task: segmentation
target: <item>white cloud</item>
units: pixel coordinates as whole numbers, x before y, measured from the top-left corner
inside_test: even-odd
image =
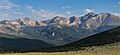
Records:
[[[113,7],[116,8],[118,6],[114,5]]]
[[[68,12],[64,13],[64,16],[69,17],[72,15],[71,12]]]
[[[54,16],[54,13],[46,10],[45,9],[35,10],[33,6],[27,5],[26,4],[26,9],[27,7],[33,17],[38,18],[50,18]]]
[[[20,15],[25,15],[21,12],[13,12],[13,14]]]
[[[72,8],[71,7],[71,6],[63,6],[62,9]]]
[[[20,18],[25,16],[39,20],[43,18],[49,19],[54,17],[57,16],[63,16],[64,17],[72,15],[71,12],[65,12],[61,13],[57,12],[59,13],[53,11],[49,11],[44,9],[35,9],[33,6],[29,5],[22,5],[24,6],[20,5],[19,5],[12,3],[8,0],[1,0],[0,3],[0,19],[4,18],[5,19],[15,19]],[[66,6],[62,7],[62,9],[72,8],[70,7],[72,6]],[[16,9],[11,9],[14,8]]]
[[[74,15],[76,14],[73,15],[73,13],[74,12],[69,11],[68,12],[58,13],[54,13],[54,16],[59,16],[68,18],[72,16],[80,16],[78,15]]]
[[[120,4],[120,1],[117,3]]]
[[[85,13],[89,13],[94,11],[92,9],[88,9],[88,8],[84,10]]]
[[[27,9],[31,11],[32,12],[36,12],[38,10],[36,10],[30,5],[25,5]]]
[[[24,8],[19,5],[15,5],[17,4],[12,3],[8,0],[1,0],[0,3],[0,20],[11,19],[17,19],[21,17],[23,17],[24,13],[22,13],[21,9]],[[18,10],[19,8],[19,12]]]
[[[37,10],[33,8],[35,7],[28,5],[26,5],[26,6],[31,13],[32,16],[36,18],[44,18],[48,19],[52,18],[56,16],[60,16],[64,17],[72,15],[71,14],[71,12],[58,13],[57,13],[43,9]]]
[[[10,14],[4,13],[0,13],[0,17],[8,17],[9,15]]]
[[[71,12],[67,12],[65,13],[71,15]]]
[[[54,16],[54,13],[52,12],[47,11],[43,9],[40,9],[42,10],[32,12],[33,16],[37,17],[38,18],[50,18]]]
[[[4,9],[8,10],[12,8],[15,8],[20,7],[20,6],[12,3],[7,0],[4,0],[0,2],[1,4],[0,5],[0,9]]]
[[[29,9],[33,9],[33,7],[29,5],[24,5]]]
[[[70,11],[61,13],[60,12],[56,12],[43,9],[35,9],[33,6],[29,5],[22,5],[24,6],[20,5],[19,5],[9,2],[9,0],[2,0],[2,3],[0,0],[0,19],[3,19],[1,18],[6,19],[17,19],[23,17],[27,17],[25,16],[39,20],[41,19],[44,20],[42,18],[50,19],[56,16],[69,17],[73,14],[70,13],[74,13]],[[62,7],[62,9],[72,8],[70,7],[72,6],[66,6]],[[16,9],[11,9],[14,8]]]

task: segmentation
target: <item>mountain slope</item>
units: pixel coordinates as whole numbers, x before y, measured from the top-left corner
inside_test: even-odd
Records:
[[[94,35],[91,36],[80,40],[66,45],[56,47],[46,51],[71,51],[80,50],[81,48],[81,50],[85,47],[95,46],[99,46],[113,43],[118,43],[119,45],[120,39],[120,27],[114,29],[112,29],[98,34]]]
[[[102,13],[96,14],[92,12],[90,13],[89,13],[79,18],[81,18],[81,25],[80,26],[87,29],[95,29],[101,26],[107,26],[105,25],[115,26],[119,26],[120,24],[119,20],[120,22],[120,17],[114,15],[109,13]]]
[[[0,33],[0,50],[12,50],[16,51],[20,50],[18,51],[23,50],[29,51],[30,49],[30,51],[42,49],[40,48],[46,48],[54,46],[53,44],[50,44],[40,40],[31,39],[21,38],[20,37],[18,38],[12,38],[14,37],[19,37],[17,36],[10,35],[6,34]],[[7,38],[5,38],[6,36]],[[4,37],[3,38],[3,36],[4,36]],[[9,37],[10,38],[8,38],[8,37]]]
[[[30,29],[33,28],[33,27],[29,27],[28,29],[24,29],[24,31],[21,31],[24,33],[30,36],[34,36],[30,38],[35,39],[36,39],[44,41],[48,43],[52,43],[58,46],[58,45],[62,45],[68,43],[78,40],[82,38],[85,38],[87,35],[90,36],[90,34],[93,34],[93,32],[89,30],[77,28],[73,29],[75,28],[72,28],[64,26],[62,28],[54,26],[49,26],[41,30],[39,26],[39,28],[35,27],[37,28],[34,27],[36,29]]]

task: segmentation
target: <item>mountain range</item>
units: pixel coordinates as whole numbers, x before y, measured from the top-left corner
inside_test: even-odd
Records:
[[[73,16],[68,18],[57,16],[51,19],[47,20],[40,21],[32,20],[31,19],[27,17],[14,20],[4,20],[0,21],[0,33],[3,33],[16,36],[18,37],[14,37],[8,36],[4,38],[21,38],[34,39],[43,41],[47,43],[54,44],[57,46],[67,44],[78,40],[81,39],[85,38],[94,34],[102,32],[116,27],[120,26],[120,17],[114,15],[109,13],[102,13],[96,14],[92,12],[89,13],[83,16],[79,17],[77,17]],[[3,37],[5,36],[0,36]]]

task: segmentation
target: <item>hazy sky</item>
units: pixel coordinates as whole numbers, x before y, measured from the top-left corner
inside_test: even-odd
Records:
[[[102,12],[107,12],[117,15],[120,13],[120,0],[0,0],[0,20],[9,19],[16,19],[26,17],[28,17],[35,20],[44,20],[52,18],[55,16],[60,16],[67,17],[75,15],[76,16],[80,16],[85,14],[89,12],[101,13]]]

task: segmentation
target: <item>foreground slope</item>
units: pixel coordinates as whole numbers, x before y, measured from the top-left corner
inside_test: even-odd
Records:
[[[22,38],[18,37],[20,38],[14,38],[12,37],[17,37],[19,36],[10,35],[2,33],[0,33],[0,49],[1,51],[5,50],[9,50],[20,51],[25,50],[26,51],[30,51],[28,50],[33,51],[38,50],[42,48],[51,47],[55,45],[50,44],[40,40],[30,39]],[[6,38],[5,39],[5,37],[6,37]]]
[[[115,42],[117,43],[108,44],[99,46],[85,47],[85,49],[83,50],[74,51],[62,52],[35,52],[21,53],[0,53],[0,55],[120,55],[120,51],[119,53],[120,49],[120,42]]]
[[[112,43],[114,44],[109,44],[102,46],[96,46],[88,47],[84,50],[75,51],[61,52],[36,52],[22,53],[1,53],[0,55],[120,55],[120,51],[119,53],[120,49],[120,43]]]

